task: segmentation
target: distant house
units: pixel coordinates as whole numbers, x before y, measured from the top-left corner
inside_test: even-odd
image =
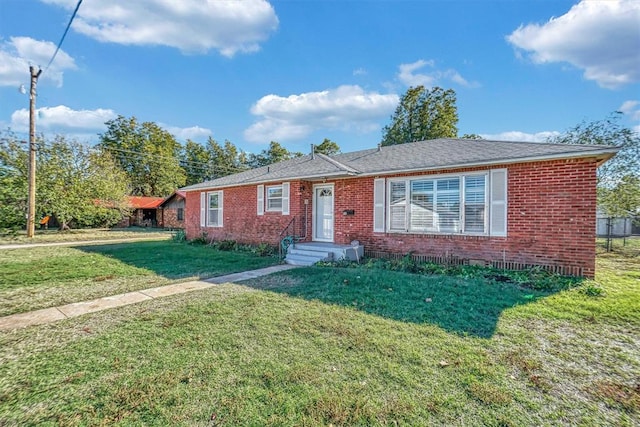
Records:
[[[536,265],[559,273],[592,277],[595,271],[596,197],[596,168],[617,153],[616,147],[454,139],[436,139],[328,156],[316,153],[182,188],[186,195],[185,227],[188,239],[206,234],[213,239],[232,239],[248,244],[292,242],[287,257],[290,263],[311,263],[315,260],[339,256],[341,247],[346,258],[359,258],[362,250],[369,256],[387,256],[411,253],[427,259],[449,259],[515,269]]]
[[[177,191],[165,199],[163,201],[159,206],[162,226],[166,228],[184,228],[185,197],[185,193],[182,191]]]
[[[145,227],[162,227],[161,218],[158,214],[158,210],[165,198],[159,197],[133,196],[127,196],[128,206],[131,210],[131,215],[128,217],[123,219],[118,225],[118,227],[138,226]]]

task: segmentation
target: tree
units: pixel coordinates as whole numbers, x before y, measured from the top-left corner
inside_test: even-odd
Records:
[[[93,150],[75,141],[67,141],[63,136],[58,136],[51,142],[44,141],[41,137],[37,142],[36,163],[36,208],[38,216],[54,215],[63,228],[70,225],[85,226],[110,226],[119,221],[127,210],[125,197],[129,189],[127,177],[116,165],[109,153]],[[7,190],[0,193],[0,206],[12,206],[11,210],[0,218],[0,227],[22,227],[26,222],[25,218],[27,190],[27,151],[14,137],[10,136],[5,140],[0,158],[0,186]]]
[[[598,193],[598,199],[602,210],[610,217],[619,217],[623,218],[640,214],[640,177],[633,175],[627,175],[620,180],[613,188],[599,188]]]
[[[100,140],[99,147],[111,153],[122,170],[126,171],[132,186],[132,194],[143,196],[165,196],[186,183],[186,174],[180,164],[181,145],[176,141],[175,137],[152,122],[139,123],[135,117],[126,118],[121,115],[117,118],[106,122],[107,130],[104,134],[100,134]]]
[[[302,153],[296,152],[290,152],[284,147],[277,142],[271,141],[268,149],[262,151],[258,154],[249,154],[247,163],[251,169],[264,166],[302,156]]]
[[[337,143],[334,142],[327,138],[325,138],[322,143],[315,147],[315,152],[324,154],[329,156],[334,155],[340,153],[340,148]]]
[[[211,158],[210,152],[205,147],[198,143],[190,140],[187,140],[185,145],[182,150],[180,158],[180,163],[184,171],[186,179],[185,181],[185,185],[190,185],[202,182],[208,180],[212,177]]]
[[[628,212],[636,212],[640,210],[640,203],[637,202],[638,180],[640,180],[640,135],[631,129],[622,126],[619,122],[622,116],[621,112],[614,112],[604,119],[590,122],[584,121],[571,128],[563,134],[550,138],[548,142],[556,143],[573,144],[615,145],[621,147],[620,151],[611,159],[598,168],[598,202],[601,209],[609,216],[615,216],[621,213],[621,209]],[[633,200],[637,200],[634,205]]]
[[[226,139],[223,147],[212,138],[210,136],[207,143],[207,149],[209,150],[211,158],[213,171],[212,178],[216,178],[240,172],[248,168],[245,162],[246,157],[243,151],[238,149],[234,144],[227,140]]]
[[[484,140],[485,139],[481,136],[477,134],[473,133],[469,134],[465,134],[460,137],[462,139],[480,140]]]
[[[383,128],[382,145],[391,145],[423,140],[439,138],[455,138],[457,134],[457,126],[458,120],[455,91],[451,89],[445,90],[439,87],[435,87],[430,90],[421,85],[416,87],[410,87],[402,97],[391,119],[391,123]]]

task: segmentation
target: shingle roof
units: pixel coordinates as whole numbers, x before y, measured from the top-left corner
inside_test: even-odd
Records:
[[[296,179],[313,179],[355,176],[380,175],[421,170],[434,170],[476,166],[505,164],[529,161],[583,157],[597,157],[603,161],[613,156],[618,151],[618,147],[598,145],[577,145],[461,139],[436,139],[370,149],[335,155],[330,157],[320,154],[308,155],[274,164],[182,188],[185,191],[289,180]]]

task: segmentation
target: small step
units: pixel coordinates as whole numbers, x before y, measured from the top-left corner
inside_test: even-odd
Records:
[[[290,247],[284,261],[288,264],[303,266],[310,266],[321,261],[329,261],[333,259],[332,253],[324,250],[318,250],[302,249],[298,247]]]
[[[318,257],[324,260],[330,260],[333,258],[331,252],[321,249],[316,248],[312,249],[302,248],[297,245],[295,247],[289,248],[288,253],[289,254],[302,255],[307,256]]]

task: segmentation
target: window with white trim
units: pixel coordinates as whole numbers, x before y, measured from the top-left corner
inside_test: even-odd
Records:
[[[386,210],[387,214],[387,229],[391,231],[420,233],[473,234],[488,234],[487,213],[489,209],[488,186],[488,172],[485,173],[428,177],[417,177],[397,179],[393,178],[388,181]]]
[[[257,186],[257,215],[264,215],[265,212],[279,212],[283,215],[290,215],[290,182],[283,182],[283,184],[267,186],[261,184]]]
[[[281,185],[276,186],[266,186],[266,211],[271,212],[281,212],[283,205],[283,189]]]
[[[207,192],[207,205],[206,207],[207,217],[206,225],[210,227],[222,227],[223,223],[223,191],[215,191],[213,192]]]

